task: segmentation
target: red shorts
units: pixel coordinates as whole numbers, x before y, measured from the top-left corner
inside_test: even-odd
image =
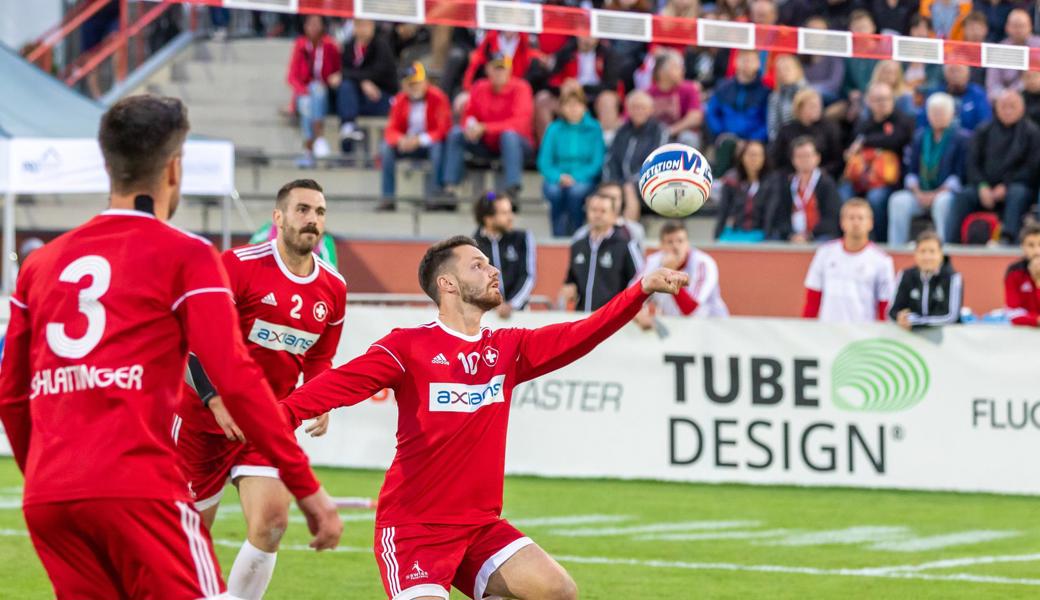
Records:
[[[196,509],[202,511],[219,503],[227,482],[243,476],[256,476],[278,478],[278,469],[249,442],[244,443],[230,440],[222,433],[213,433],[192,427],[189,422],[185,421],[178,427],[175,441],[185,476],[189,483],[189,488],[194,496]]]
[[[424,595],[448,599],[450,586],[454,586],[470,598],[481,599],[490,577],[502,564],[522,548],[534,542],[505,520],[499,520],[485,525],[405,525],[397,527],[375,528],[374,550],[384,586],[389,598],[393,600],[410,600]]]
[[[226,590],[208,532],[201,524],[201,517],[188,502],[129,498],[102,499],[25,505],[24,513],[33,544],[49,576],[58,599],[116,599],[193,600],[218,596]]]

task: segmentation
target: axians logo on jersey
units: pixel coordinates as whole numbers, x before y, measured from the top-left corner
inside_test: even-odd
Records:
[[[421,579],[425,579],[429,577],[428,573],[420,567],[418,561],[415,561],[413,565],[410,573],[404,578],[409,581],[413,581]]]
[[[262,347],[277,351],[285,351],[293,354],[302,355],[318,340],[319,334],[299,330],[291,327],[274,324],[258,319],[254,323],[247,337],[248,340]]]
[[[505,374],[494,377],[485,384],[469,385],[454,383],[431,383],[429,393],[430,398],[429,407],[430,412],[451,412],[472,413],[486,405],[505,402],[504,389]]]
[[[316,320],[320,322],[324,321],[328,317],[329,309],[324,301],[319,301],[314,304],[313,309],[313,315]]]

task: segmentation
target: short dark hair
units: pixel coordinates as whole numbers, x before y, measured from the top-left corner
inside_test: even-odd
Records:
[[[871,23],[876,25],[876,21],[870,12],[864,9],[856,9],[851,12],[849,18],[849,23],[864,19],[867,19],[871,21]]]
[[[454,249],[463,246],[469,246],[478,247],[476,243],[471,237],[459,235],[438,242],[428,248],[420,262],[418,272],[419,283],[424,292],[439,306],[440,301],[439,292],[436,281],[443,269],[454,257]]]
[[[159,179],[167,162],[181,150],[190,128],[187,110],[182,102],[175,98],[152,95],[137,95],[122,99],[106,111],[101,120],[98,139],[111,182],[112,190],[118,193],[127,193],[151,188]]]
[[[909,29],[912,29],[922,24],[926,25],[929,30],[930,31],[934,32],[934,28],[931,19],[927,18],[923,16],[919,13],[913,13],[909,21]]]
[[[978,10],[973,10],[972,12],[968,13],[965,17],[963,22],[965,25],[972,22],[979,23],[984,25],[988,28],[988,20],[986,14]]]
[[[915,243],[917,245],[927,241],[935,241],[941,248],[943,244],[941,237],[938,234],[936,230],[929,228],[920,232],[916,238]]]
[[[791,157],[793,157],[796,149],[806,145],[812,145],[815,151],[819,152],[816,141],[812,136],[806,135],[796,137],[791,143],[790,148]]]
[[[660,239],[662,240],[667,236],[682,231],[688,234],[685,226],[681,221],[672,219],[665,222],[662,226],[659,235]]]
[[[615,211],[620,213],[623,207],[624,201],[624,188],[619,182],[603,182],[598,185],[593,193],[585,198],[586,204],[589,196],[596,195],[604,196],[603,191],[609,188],[615,188],[622,193],[620,193],[620,197],[615,204]]]
[[[739,177],[740,181],[746,182],[749,178],[749,174],[744,164],[744,157],[750,147],[756,144],[762,148],[764,159],[764,163],[758,175],[760,182],[766,180],[772,168],[771,159],[764,143],[756,140],[749,140],[740,147],[735,157],[733,167]]]
[[[286,208],[286,201],[293,190],[298,189],[306,189],[316,191],[320,193],[324,193],[322,186],[314,180],[310,179],[296,179],[285,184],[280,188],[276,196],[276,207],[283,212]]]
[[[1036,235],[1040,235],[1040,223],[1032,222],[1023,226],[1019,236],[1020,242],[1024,242],[1026,238],[1032,236]]]
[[[500,200],[508,200],[514,211],[516,210],[516,206],[512,197],[506,193],[500,193],[493,191],[488,191],[478,197],[475,202],[474,207],[474,217],[478,227],[483,227],[485,219],[494,216],[497,211],[495,207],[496,202]]]

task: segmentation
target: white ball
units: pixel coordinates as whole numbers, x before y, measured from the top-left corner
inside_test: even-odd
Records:
[[[640,193],[647,206],[660,215],[671,218],[685,217],[698,211],[708,200],[713,180],[711,169],[706,158],[697,150],[684,144],[672,143],[660,147],[648,156],[642,166],[638,183]]]

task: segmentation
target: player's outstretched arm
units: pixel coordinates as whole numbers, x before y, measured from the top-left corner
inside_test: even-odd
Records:
[[[20,469],[24,472],[31,436],[30,395],[31,372],[30,361],[30,346],[31,334],[27,309],[18,299],[12,297],[10,309],[11,314],[4,345],[2,366],[0,366],[0,416],[14,456]]]
[[[645,274],[640,280],[616,296],[612,300],[584,319],[572,322],[551,325],[527,331],[521,345],[518,372],[519,381],[530,380],[560,368],[582,357],[634,318],[650,295],[657,292],[674,294],[688,283],[688,277],[685,273],[663,268]]]
[[[337,368],[328,370],[306,383],[280,402],[292,425],[296,427],[304,420],[316,417],[334,408],[357,404],[369,398],[384,388],[394,388],[403,376],[404,368],[397,358],[381,343],[376,343],[364,354]]]

